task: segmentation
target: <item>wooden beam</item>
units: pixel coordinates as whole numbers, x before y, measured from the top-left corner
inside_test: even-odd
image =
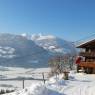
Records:
[[[94,68],[95,68],[95,62],[82,62],[78,65],[81,67]]]

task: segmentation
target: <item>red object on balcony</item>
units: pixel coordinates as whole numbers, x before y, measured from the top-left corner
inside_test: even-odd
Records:
[[[80,64],[82,58],[80,57],[77,58],[75,63],[78,64]]]

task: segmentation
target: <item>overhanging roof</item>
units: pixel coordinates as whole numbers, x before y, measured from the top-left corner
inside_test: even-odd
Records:
[[[95,48],[95,39],[88,41],[80,44],[80,45],[77,46],[77,48]]]
[[[95,49],[95,34],[92,35],[88,37],[86,37],[80,40],[75,42],[75,46],[78,48],[86,48],[90,46],[90,47],[94,47]]]

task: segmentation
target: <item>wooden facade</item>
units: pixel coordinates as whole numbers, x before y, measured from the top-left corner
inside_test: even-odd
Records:
[[[85,59],[81,61],[79,65],[79,68],[83,68],[86,73],[95,73],[95,39],[90,41],[89,41],[78,46],[77,48],[81,48],[81,50],[79,54],[81,56],[83,57],[81,58]]]

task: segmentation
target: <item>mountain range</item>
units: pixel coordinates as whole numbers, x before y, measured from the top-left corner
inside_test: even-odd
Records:
[[[40,34],[36,35],[32,35],[31,39],[38,45],[41,47],[45,48],[44,49],[49,51],[55,54],[68,54],[72,56],[73,54],[73,57],[76,53],[76,49],[73,43],[62,39],[51,35],[48,35],[44,36]]]
[[[75,48],[73,44],[69,42],[53,36],[48,35],[48,36],[37,35],[33,35],[30,37],[29,38],[24,35],[16,35],[4,33],[2,34],[0,34],[0,65],[2,66],[21,67],[28,68],[47,67],[48,65],[48,60],[53,56],[57,54],[65,54],[67,53],[73,56],[76,52]]]

